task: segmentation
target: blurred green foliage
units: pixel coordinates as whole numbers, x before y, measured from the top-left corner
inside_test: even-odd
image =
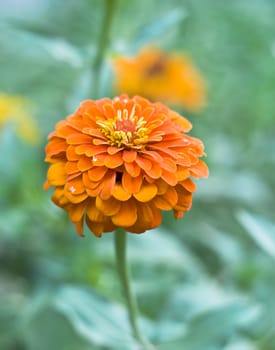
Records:
[[[275,75],[275,8],[273,0],[238,0],[226,1],[210,0],[130,1],[118,0],[102,77],[102,94],[112,96],[112,75],[107,57],[118,54],[133,53],[145,45],[153,43],[167,49],[187,52],[204,74],[208,85],[208,106],[202,114],[196,115],[180,111],[192,121],[195,134],[205,142],[211,176],[208,180],[199,181],[192,210],[181,221],[174,221],[170,213],[165,213],[163,227],[140,236],[129,236],[129,259],[132,269],[134,287],[141,309],[141,327],[159,350],[275,350],[275,283],[274,260],[275,256],[274,179],[275,152],[274,131],[275,106],[274,97]],[[105,1],[93,0],[45,0],[37,2],[30,0],[1,0],[0,73],[0,91],[24,96],[35,104],[35,115],[43,137],[38,145],[30,146],[19,140],[10,125],[1,130],[0,145],[0,350],[36,350],[137,349],[137,345],[131,336],[115,270],[112,235],[107,233],[101,240],[87,233],[85,240],[78,238],[66,215],[50,202],[50,194],[41,190],[47,168],[43,162],[46,137],[56,122],[74,110],[82,99],[92,97],[93,85],[92,65],[96,55]]]

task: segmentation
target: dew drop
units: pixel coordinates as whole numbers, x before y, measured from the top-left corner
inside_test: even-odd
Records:
[[[74,186],[72,186],[69,188],[69,192],[74,193],[76,190]]]

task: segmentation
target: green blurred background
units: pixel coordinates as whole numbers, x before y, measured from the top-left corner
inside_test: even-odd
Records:
[[[133,284],[141,310],[140,324],[145,334],[161,350],[275,350],[275,219],[274,215],[275,157],[275,4],[273,0],[165,0],[119,0],[117,4],[102,76],[102,96],[113,96],[112,85],[113,78],[108,59],[114,55],[137,52],[141,48],[152,43],[166,50],[187,52],[206,79],[208,88],[208,106],[202,113],[195,114],[179,109],[193,124],[193,134],[205,141],[210,178],[199,182],[192,209],[182,220],[175,221],[171,213],[165,213],[163,225],[158,229],[140,236],[129,235],[129,260],[132,268]],[[0,129],[0,350],[7,350],[132,350],[138,348],[130,333],[114,263],[112,233],[98,239],[87,232],[85,239],[78,238],[66,214],[52,204],[49,193],[44,193],[42,189],[47,167],[43,160],[47,134],[52,131],[56,122],[75,110],[81,100],[92,97],[93,83],[92,66],[96,56],[105,4],[104,0],[0,0],[0,93],[19,95],[32,102],[31,112],[41,135],[38,143],[31,145],[19,138],[13,123],[7,123]]]

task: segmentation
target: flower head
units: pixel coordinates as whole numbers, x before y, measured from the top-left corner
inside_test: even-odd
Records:
[[[195,190],[195,185],[190,177],[206,177],[208,173],[207,165],[198,158],[204,155],[204,147],[201,141],[185,134],[192,128],[189,121],[160,103],[152,103],[145,99],[137,96],[131,99],[126,94],[113,99],[105,98],[95,101],[89,100],[82,102],[76,112],[57,124],[54,132],[49,135],[49,141],[46,147],[46,161],[50,163],[44,189],[54,186],[53,202],[68,212],[71,220],[75,223],[78,234],[83,236],[83,223],[84,217],[89,228],[96,236],[101,236],[102,232],[109,232],[119,227],[124,228],[129,232],[140,233],[159,226],[162,220],[161,210],[174,210],[175,218],[180,218],[191,206],[192,194]]]
[[[30,105],[28,101],[20,96],[8,95],[9,94],[0,93],[0,128],[9,123],[15,124],[17,134],[25,141],[32,144],[38,142],[39,132],[37,126],[35,122],[32,118],[30,114]]]
[[[155,101],[162,101],[173,105],[182,107],[187,110],[194,111],[200,111],[205,104],[205,84],[203,79],[198,71],[187,57],[179,54],[168,54],[156,48],[152,48],[148,47],[139,52],[136,57],[130,58],[124,56],[118,57],[113,60],[113,65],[116,77],[115,88],[118,93],[126,92],[130,95],[141,95]]]

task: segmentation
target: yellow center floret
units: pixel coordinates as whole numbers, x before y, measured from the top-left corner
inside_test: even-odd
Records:
[[[129,109],[117,110],[117,114],[115,118],[103,120],[97,120],[97,124],[99,125],[101,131],[108,140],[109,144],[112,146],[123,147],[135,149],[139,149],[143,148],[148,139],[148,130],[145,126],[146,122],[143,117],[140,117],[135,114],[135,107],[133,107],[130,114],[128,110]]]

